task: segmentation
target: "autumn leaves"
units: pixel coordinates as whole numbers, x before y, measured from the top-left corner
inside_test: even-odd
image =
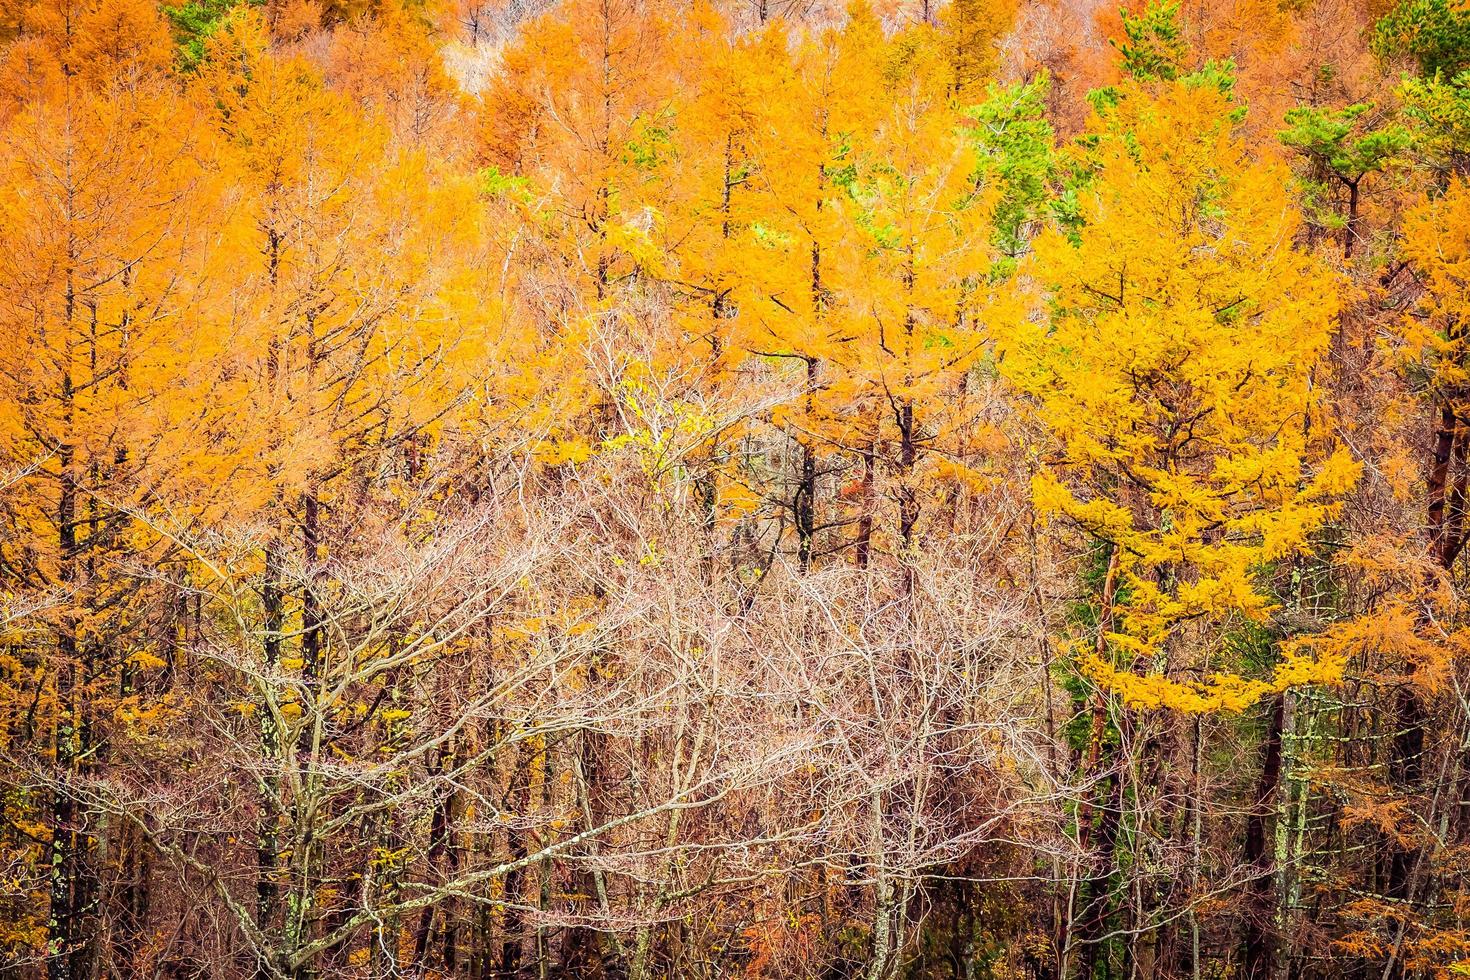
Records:
[[[1056,440],[1034,485],[1038,507],[1121,549],[1116,663],[1091,671],[1128,689],[1128,700],[1199,710],[1246,707],[1241,681],[1125,681],[1134,668],[1154,676],[1173,634],[1189,622],[1264,618],[1276,604],[1260,570],[1303,554],[1354,479],[1355,467],[1313,417],[1312,382],[1336,322],[1336,274],[1294,244],[1299,223],[1283,166],[1259,155],[1240,137],[1227,75],[1148,74],[1107,93],[1076,150],[1057,151],[1038,107],[1043,84],[970,93],[980,108],[962,109],[954,94],[969,70],[949,59],[955,32],[983,31],[994,11],[956,4],[939,31],[924,25],[887,37],[867,9],[854,6],[843,26],[790,38],[780,24],[738,36],[707,10],[679,40],[658,7],[617,3],[577,5],[529,26],[486,98],[486,142],[499,166],[525,175],[542,211],[531,228],[582,272],[580,317],[562,315],[563,345],[623,307],[629,290],[659,293],[673,308],[619,384],[683,378],[709,430],[703,463],[747,517],[751,488],[790,523],[791,546],[802,566],[844,556],[866,565],[878,551],[902,560],[967,481],[985,479],[983,408],[967,392],[974,372],[999,370]],[[795,452],[785,477],[774,483],[729,449],[731,443],[772,423],[788,432]],[[598,431],[572,423],[542,458],[570,462],[597,451]],[[776,378],[794,392],[755,412],[741,397]],[[818,499],[826,474],[847,472],[849,484],[837,498]],[[1216,666],[1168,667],[1208,678]]]
[[[52,916],[27,925],[83,975],[101,888],[147,906],[133,860],[173,860],[178,886],[248,939],[262,973],[368,965],[390,976],[411,923],[417,957],[439,936],[448,974],[460,940],[518,971],[564,927],[567,963],[594,957],[588,922],[629,933],[629,972],[653,976],[676,922],[728,916],[707,932],[762,938],[788,911],[760,889],[791,867],[791,929],[814,928],[850,971],[890,977],[915,935],[931,872],[960,881],[984,826],[1021,839],[1050,826],[1047,902],[1087,901],[1057,912],[1054,963],[1104,956],[1128,759],[1159,769],[1191,738],[1197,784],[1203,715],[1230,717],[1290,688],[1336,683],[1368,633],[1280,622],[1360,475],[1322,398],[1347,278],[1310,240],[1282,153],[1245,134],[1228,64],[1194,60],[1169,4],[1123,17],[1122,79],[1094,94],[1085,127],[1058,135],[1048,73],[994,83],[1017,4],[958,0],[930,17],[896,17],[861,3],[810,25],[640,0],[572,0],[515,25],[478,92],[463,91],[440,66],[455,7],[274,4],[158,10],[137,0],[25,6],[0,69],[0,447],[6,468],[0,565],[20,623],[3,669],[7,750],[26,779],[5,842]],[[1396,349],[1425,372],[1449,428],[1448,459],[1464,467],[1465,190],[1450,181],[1408,215],[1404,249],[1427,288]],[[152,776],[228,759],[169,825],[149,824],[111,779],[115,771]],[[1463,545],[1464,484],[1440,484],[1444,568]],[[223,820],[212,858],[234,877],[208,880],[187,849]],[[1068,747],[1067,700],[1052,684],[1070,684],[1088,741]],[[1042,880],[1031,855],[996,876]],[[134,815],[116,848],[103,812]],[[1166,933],[1186,899],[1155,908]]]
[[[1081,163],[1089,168],[1074,227],[1047,231],[1036,241],[1034,261],[1021,267],[1043,284],[1037,315],[1000,328],[1002,369],[1035,403],[1059,446],[1033,483],[1038,509],[1067,519],[1116,550],[1120,585],[1111,643],[1124,669],[1100,654],[1084,654],[1084,669],[1135,705],[1193,711],[1242,709],[1271,687],[1219,675],[1208,662],[1180,664],[1185,647],[1199,652],[1199,635],[1182,645],[1175,640],[1186,625],[1264,619],[1278,603],[1261,570],[1312,553],[1311,535],[1332,518],[1358,467],[1324,432],[1312,385],[1336,322],[1335,276],[1323,263],[1292,245],[1298,222],[1281,165],[1255,158],[1232,130],[1229,95],[1207,82],[1188,80],[1148,86],[1128,83],[1094,120]],[[1129,664],[1152,676],[1133,677]],[[1334,680],[1331,667],[1315,679]],[[1199,680],[1170,680],[1182,672]]]

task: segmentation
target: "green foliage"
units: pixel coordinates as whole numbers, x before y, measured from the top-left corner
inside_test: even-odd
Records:
[[[1121,66],[1124,73],[1140,81],[1172,81],[1178,79],[1187,64],[1190,52],[1179,22],[1179,0],[1152,0],[1141,14],[1131,14],[1125,9],[1120,11],[1125,39],[1113,42],[1121,56]]]
[[[865,174],[860,175],[855,164],[839,168],[832,177],[834,185],[843,191],[857,225],[872,236],[874,244],[883,249],[899,247],[903,237],[899,228],[891,221],[880,223],[875,216],[876,208],[886,195],[895,193],[906,178],[890,165],[880,162],[871,166]]]
[[[1233,60],[1228,59],[1221,61],[1209,60],[1199,70],[1183,76],[1182,80],[1187,86],[1215,88],[1229,98],[1234,98],[1234,89],[1236,78],[1236,66]],[[1245,108],[1242,104],[1236,111],[1233,121],[1238,122],[1244,116]]]
[[[1381,57],[1407,57],[1414,61],[1422,75],[1452,77],[1470,68],[1470,12],[1454,0],[1404,0],[1376,24],[1372,43],[1373,49]]]
[[[638,170],[651,171],[672,160],[675,155],[675,146],[672,138],[674,121],[672,112],[665,110],[637,120],[633,137],[626,145],[626,161]]]
[[[1346,187],[1355,193],[1362,179],[1369,174],[1385,170],[1401,158],[1414,142],[1413,134],[1403,126],[1382,121],[1374,115],[1370,104],[1361,103],[1334,110],[1304,107],[1289,110],[1284,117],[1287,127],[1278,134],[1285,145],[1298,151],[1312,165],[1300,179],[1301,208],[1312,224],[1325,229],[1348,229],[1346,248],[1351,248],[1353,212],[1351,197],[1347,214],[1340,213],[1333,186]]]
[[[1248,621],[1242,621],[1223,636],[1223,645],[1229,669],[1248,676],[1268,676],[1279,660],[1277,637],[1268,623]]]
[[[1414,147],[1418,156],[1433,169],[1443,172],[1459,172],[1464,170],[1463,161],[1470,152],[1470,69],[1447,79],[1439,75],[1406,78],[1400,88],[1404,114],[1411,124]]]
[[[1046,118],[1046,99],[1050,89],[1050,78],[1043,72],[1034,81],[1007,86],[989,85],[985,102],[966,111],[974,124],[973,136],[977,154],[976,185],[995,185],[1001,190],[993,214],[993,243],[1010,259],[1010,267],[1025,250],[1032,226],[1049,204],[1056,167],[1053,130]]]
[[[480,170],[477,175],[480,194],[487,198],[507,197],[526,202],[530,199],[529,189],[530,183],[529,178],[522,176],[514,176],[503,174],[498,167],[490,166]]]
[[[164,4],[161,8],[172,29],[179,48],[179,64],[181,71],[194,72],[204,60],[207,40],[241,3],[261,7],[265,0],[187,0],[182,4],[176,6]]]
[[[1208,60],[1196,71],[1177,76],[1177,80],[1192,88],[1214,88],[1233,102],[1236,77],[1236,66],[1233,60],[1226,59],[1221,61]],[[1088,92],[1085,97],[1092,109],[1100,116],[1106,116],[1116,108],[1124,96],[1122,90],[1116,86],[1106,86]],[[1229,122],[1239,123],[1246,115],[1246,106],[1242,103],[1230,113]],[[1146,77],[1140,80],[1157,80],[1153,78]]]
[[[1280,132],[1282,142],[1322,165],[1331,176],[1348,185],[1354,185],[1367,174],[1385,169],[1412,144],[1412,138],[1404,127],[1394,124],[1375,126],[1370,104],[1360,103],[1337,110],[1326,110],[1310,107],[1301,107],[1287,111],[1285,118],[1288,128]]]

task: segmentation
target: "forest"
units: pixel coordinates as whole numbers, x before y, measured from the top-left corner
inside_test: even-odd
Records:
[[[579,0],[0,0],[0,980],[1450,980],[1470,974],[1470,2],[1457,0]]]

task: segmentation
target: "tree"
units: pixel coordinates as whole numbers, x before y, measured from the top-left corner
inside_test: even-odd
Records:
[[[1371,105],[1361,103],[1338,110],[1322,110],[1310,107],[1300,107],[1287,111],[1285,120],[1289,128],[1280,133],[1282,142],[1302,153],[1313,166],[1306,179],[1307,200],[1313,203],[1325,195],[1325,183],[1346,190],[1345,216],[1340,219],[1343,235],[1343,257],[1351,259],[1355,245],[1362,236],[1360,225],[1360,194],[1364,178],[1388,168],[1411,143],[1411,136],[1403,127],[1373,118]]]
[[[11,719],[30,745],[14,745],[18,759],[41,768],[14,784],[25,787],[32,819],[45,828],[49,902],[41,898],[50,977],[86,976],[112,923],[101,899],[119,865],[137,858],[131,840],[107,840],[104,819],[90,804],[86,783],[106,769],[120,717],[131,713],[145,729],[169,685],[169,662],[135,640],[135,626],[170,589],[171,550],[137,523],[135,513],[156,506],[179,506],[180,521],[209,512],[228,473],[206,451],[218,420],[213,410],[221,351],[216,338],[188,332],[190,319],[208,316],[215,299],[200,283],[214,271],[202,220],[218,198],[188,134],[191,109],[165,86],[137,78],[124,87],[93,90],[76,81],[20,112],[0,137],[5,285],[0,301],[4,348],[0,377],[9,409],[0,423],[0,457],[11,478],[2,508],[8,531],[0,556],[10,587],[53,595],[13,649]],[[159,570],[145,576],[135,560]]]
[[[259,662],[242,665],[243,695],[254,707],[259,749],[254,928],[250,934],[261,972],[295,970],[319,933],[353,913],[314,900],[329,856],[312,842],[327,819],[318,762],[323,728],[354,709],[341,696],[357,675],[339,663],[356,639],[326,616],[337,586],[325,571],[349,508],[370,509],[383,470],[405,470],[411,483],[441,420],[465,398],[477,360],[471,310],[477,298],[456,276],[478,233],[467,181],[438,181],[420,156],[390,150],[388,134],[302,61],[269,54],[263,20],[250,10],[235,13],[210,40],[195,85],[224,143],[218,163],[241,192],[229,231],[235,244],[233,372],[245,389],[230,447],[252,461],[246,477],[251,495],[237,500],[234,517],[258,550],[259,607],[250,618]],[[465,373],[446,369],[454,358]]]
[[[645,3],[634,0],[0,0],[0,972],[9,977],[503,978],[1242,978],[1447,977],[1465,968],[1470,779],[1465,566],[1470,450],[1466,13],[1461,0],[1197,0],[1096,7],[1045,0]]]
[[[1273,604],[1261,570],[1311,550],[1311,534],[1335,513],[1334,498],[1350,486],[1357,468],[1342,451],[1328,454],[1308,440],[1314,366],[1324,355],[1334,326],[1335,301],[1329,272],[1290,243],[1297,223],[1278,166],[1254,160],[1234,131],[1230,101],[1215,87],[1175,81],[1150,91],[1125,85],[1120,101],[1092,121],[1094,171],[1079,193],[1080,226],[1071,236],[1052,230],[1037,241],[1032,273],[1043,286],[1044,315],[1010,322],[1001,340],[1003,373],[1031,398],[1057,446],[1032,485],[1038,509],[1069,522],[1106,550],[1107,569],[1097,601],[1095,638],[1074,648],[1076,663],[1094,687],[1085,767],[1099,795],[1077,816],[1089,882],[1077,926],[1078,976],[1091,977],[1108,919],[1118,837],[1115,764],[1106,758],[1109,699],[1116,696],[1123,710],[1162,708],[1188,713],[1243,710],[1269,690],[1338,679],[1342,662],[1287,650],[1269,679],[1245,679],[1207,653],[1199,632],[1268,618]]]
[[[939,23],[947,56],[953,71],[952,89],[955,99],[965,103],[995,76],[1000,60],[999,43],[1015,22],[1019,4],[1010,0],[955,0],[940,12]]]
[[[1386,775],[1391,806],[1402,806],[1415,815],[1411,825],[1388,834],[1384,895],[1406,907],[1405,914],[1384,927],[1388,937],[1380,953],[1390,975],[1460,953],[1466,947],[1457,925],[1438,919],[1426,898],[1435,891],[1457,896],[1459,886],[1441,877],[1452,858],[1446,851],[1447,838],[1432,829],[1444,821],[1428,785],[1442,778],[1433,775],[1437,763],[1463,749],[1439,743],[1432,728],[1445,674],[1455,671],[1464,639],[1457,593],[1446,587],[1467,542],[1464,501],[1470,473],[1465,464],[1470,435],[1466,427],[1466,399],[1470,394],[1465,327],[1470,290],[1470,240],[1463,225],[1470,212],[1470,190],[1456,178],[1441,195],[1423,197],[1403,219],[1403,253],[1421,278],[1424,291],[1417,305],[1400,322],[1393,338],[1401,367],[1419,375],[1416,390],[1433,430],[1422,492],[1425,537],[1420,561],[1407,563],[1410,575],[1364,617],[1397,663],[1398,674],[1392,689],[1392,714],[1395,724]]]
[[[844,406],[828,426],[832,443],[865,456],[863,481],[874,481],[870,456],[877,453],[891,474],[896,517],[889,535],[895,552],[906,562],[919,544],[921,466],[934,451],[960,457],[952,440],[959,422],[947,405],[983,352],[983,323],[991,298],[984,270],[992,259],[985,242],[995,189],[975,189],[977,165],[942,92],[945,67],[926,36],[902,37],[896,42],[883,71],[894,97],[891,110],[876,123],[878,138],[852,151],[850,170],[835,181],[846,192],[831,202],[842,234],[841,246],[830,253],[831,324],[837,338],[827,356],[835,370],[823,398]],[[871,548],[872,513],[862,515],[857,550],[860,565]],[[863,486],[864,507],[871,508],[876,486]]]
[[[977,151],[976,178],[983,185],[999,191],[988,220],[993,230],[993,243],[1002,253],[1001,267],[1013,265],[1029,247],[1029,242],[1050,207],[1057,175],[1054,131],[1046,117],[1045,104],[1050,88],[1050,79],[1044,72],[1032,81],[1009,86],[991,86],[984,101],[964,112],[972,127],[972,137]]]
[[[1446,187],[1452,177],[1465,175],[1470,168],[1470,73],[1463,72],[1448,80],[1438,76],[1405,78],[1400,88],[1404,114],[1409,123],[1412,152],[1432,168],[1440,185]]]
[[[1453,78],[1470,65],[1470,14],[1451,0],[1404,0],[1388,11],[1375,27],[1372,43],[1376,53],[1392,57],[1407,57],[1415,62],[1421,75]]]
[[[1121,68],[1124,74],[1140,82],[1159,80],[1171,82],[1187,72],[1191,52],[1178,20],[1180,4],[1166,0],[1152,0],[1142,13],[1135,14],[1125,9],[1120,10],[1123,37],[1113,42],[1119,53]]]
[[[385,3],[373,17],[363,16],[334,30],[326,77],[336,90],[379,114],[399,142],[443,154],[453,146],[446,137],[445,128],[457,115],[458,95],[420,13],[395,3]]]
[[[765,358],[797,365],[796,396],[773,419],[793,431],[796,450],[790,494],[782,494],[795,530],[797,564],[805,570],[819,553],[818,534],[844,522],[836,517],[828,524],[819,518],[818,488],[823,471],[823,394],[830,381],[824,366],[844,336],[832,317],[837,298],[832,280],[834,253],[843,246],[839,211],[834,199],[843,192],[839,181],[862,152],[862,144],[879,112],[885,40],[871,9],[860,3],[850,7],[846,24],[805,39],[797,52],[791,92],[753,150],[764,193],[757,232],[770,270],[753,302],[750,333],[741,341],[750,351]]]

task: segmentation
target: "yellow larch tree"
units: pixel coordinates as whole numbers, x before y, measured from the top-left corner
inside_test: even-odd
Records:
[[[992,302],[990,228],[994,189],[977,182],[973,145],[964,136],[946,93],[949,66],[930,27],[915,27],[892,40],[882,75],[893,100],[842,179],[843,195],[833,201],[844,243],[832,256],[833,331],[839,338],[828,354],[836,367],[826,398],[835,408],[827,438],[862,458],[856,561],[865,565],[871,550],[876,495],[875,460],[881,460],[892,475],[890,495],[897,505],[891,538],[900,553],[914,547],[923,496],[919,467],[931,450],[944,448],[955,430],[966,376],[984,350],[983,318]]]
[[[397,142],[430,151],[440,158],[454,155],[457,144],[453,137],[453,124],[460,119],[461,96],[446,70],[421,9],[392,0],[379,5],[375,15],[362,15],[335,28],[327,60],[326,79],[336,89],[377,114],[386,123]]]
[[[1177,642],[1186,624],[1265,619],[1274,605],[1262,576],[1270,565],[1311,550],[1311,534],[1333,516],[1336,498],[1355,480],[1356,466],[1343,449],[1328,453],[1310,434],[1314,366],[1326,355],[1338,303],[1331,270],[1292,243],[1298,220],[1279,163],[1255,158],[1235,133],[1235,108],[1216,86],[1191,80],[1162,84],[1154,92],[1132,84],[1090,124],[1092,173],[1079,190],[1080,224],[1072,231],[1053,230],[1040,237],[1028,273],[1042,291],[1031,315],[1008,325],[1001,344],[1005,376],[1034,400],[1038,415],[1057,440],[1033,485],[1037,508],[1108,544],[1111,556],[1098,650],[1078,654],[1084,671],[1132,705],[1189,711],[1240,710],[1278,685],[1335,678],[1341,663],[1288,657],[1273,679],[1256,681],[1217,671]]]
[[[1422,484],[1411,487],[1408,496],[1422,517],[1423,535],[1390,547],[1366,540],[1348,565],[1384,583],[1372,608],[1337,631],[1384,664],[1379,677],[1390,693],[1393,730],[1382,787],[1354,816],[1362,823],[1378,822],[1387,854],[1382,892],[1396,911],[1383,916],[1384,905],[1369,898],[1354,909],[1361,928],[1348,938],[1354,949],[1396,948],[1406,962],[1436,969],[1462,961],[1470,946],[1460,917],[1443,913],[1467,900],[1459,869],[1464,859],[1440,829],[1434,803],[1443,777],[1434,761],[1464,753],[1457,736],[1443,738],[1438,720],[1455,717],[1470,642],[1461,592],[1454,584],[1467,541],[1467,495],[1470,489],[1470,198],[1470,185],[1455,177],[1442,192],[1424,195],[1404,214],[1401,251],[1423,286],[1417,300],[1380,338],[1387,362],[1411,381],[1407,409],[1423,420],[1420,431],[1426,436]]]
[[[941,9],[938,20],[949,68],[949,84],[954,97],[962,103],[977,102],[985,84],[993,79],[1002,59],[1001,42],[1014,25],[1021,5],[1018,0],[954,0]]]
[[[823,391],[832,380],[827,365],[844,336],[834,317],[833,262],[845,243],[838,198],[845,194],[843,182],[871,136],[883,103],[883,70],[887,42],[871,9],[860,1],[849,8],[845,25],[800,40],[791,88],[751,146],[761,206],[751,218],[759,249],[750,256],[764,269],[750,300],[751,310],[741,326],[746,348],[774,363],[795,363],[796,395],[774,415],[777,423],[791,428],[796,448],[795,483],[786,501],[795,530],[797,563],[804,569],[812,564],[819,530],[817,492],[822,449],[830,447],[821,429],[831,413],[823,407]]]
[[[1237,131],[1238,109],[1209,78],[1126,83],[1100,100],[1074,164],[1079,176],[1075,222],[1042,234],[1020,274],[1036,283],[1036,301],[1029,314],[998,331],[1002,372],[1031,402],[1054,443],[1041,449],[1032,494],[1038,513],[1073,525],[1108,557],[1096,603],[1095,636],[1070,646],[1076,665],[1092,686],[1081,772],[1094,788],[1077,810],[1077,835],[1084,868],[1079,903],[1062,949],[1076,948],[1078,976],[1091,976],[1103,950],[1114,903],[1111,883],[1119,867],[1121,777],[1107,731],[1112,710],[1156,709],[1193,714],[1241,710],[1288,686],[1338,681],[1346,658],[1342,648],[1284,644],[1271,676],[1245,677],[1220,659],[1228,633],[1266,624],[1275,609],[1270,572],[1312,552],[1312,535],[1330,520],[1358,472],[1355,461],[1314,434],[1313,373],[1327,352],[1337,313],[1337,288],[1330,268],[1292,242],[1299,223],[1281,163],[1253,155]]]
[[[7,714],[29,704],[30,719],[5,731],[31,733],[30,757],[49,759],[56,775],[7,801],[26,810],[45,849],[29,870],[49,880],[26,924],[75,976],[89,972],[101,937],[96,901],[113,862],[133,860],[138,851],[128,828],[120,828],[105,856],[98,848],[101,817],[87,784],[112,758],[114,733],[146,734],[168,700],[173,653],[147,642],[138,628],[152,604],[173,597],[171,548],[149,523],[159,509],[187,524],[217,499],[227,464],[210,453],[221,351],[216,338],[191,330],[191,324],[212,313],[205,283],[214,272],[210,243],[216,189],[192,132],[194,112],[157,70],[168,38],[151,10],[125,5],[78,8],[74,24],[56,10],[38,12],[23,43],[47,46],[61,62],[58,83],[30,89],[0,132],[0,270],[0,470],[4,485],[0,558],[10,585],[36,609],[19,632],[7,638],[2,699]],[[69,33],[80,24],[118,27],[111,45]],[[143,561],[162,572],[139,577]]]
[[[193,94],[223,142],[216,164],[233,188],[225,237],[233,259],[231,317],[215,327],[232,334],[231,375],[239,381],[229,442],[250,492],[237,495],[230,544],[259,560],[212,566],[226,575],[238,568],[259,584],[257,646],[241,697],[251,705],[264,765],[256,854],[257,896],[252,936],[264,961],[290,965],[322,924],[340,913],[314,899],[324,853],[310,843],[332,787],[320,772],[322,732],[354,704],[346,678],[372,677],[373,666],[340,650],[345,635],[325,617],[335,588],[324,567],[336,546],[380,509],[403,521],[396,495],[415,499],[423,459],[433,452],[444,418],[466,404],[481,373],[487,336],[478,263],[480,227],[473,183],[444,173],[415,145],[394,146],[387,121],[327,86],[320,73],[300,56],[272,53],[261,16],[248,9],[234,13],[208,42]],[[247,583],[215,582],[208,587],[244,595]]]
[[[249,386],[250,410],[242,413],[266,443],[253,453],[263,473],[256,487],[260,505],[305,492],[364,462],[363,458],[423,436],[464,393],[483,335],[461,266],[477,236],[473,183],[446,176],[414,148],[392,148],[386,127],[327,86],[320,75],[302,59],[271,54],[261,18],[247,11],[233,17],[211,42],[195,91],[226,143],[219,165],[236,188],[229,243],[237,254],[236,347],[242,371],[260,382]]]
[[[690,12],[687,31],[671,66],[678,90],[667,120],[654,120],[639,148],[650,164],[664,170],[649,204],[655,208],[650,236],[657,257],[646,269],[669,289],[671,329],[657,356],[656,374],[674,383],[662,386],[670,421],[665,430],[685,429],[671,437],[664,465],[687,464],[693,459],[703,518],[710,532],[721,519],[739,520],[760,507],[750,478],[729,446],[748,429],[749,417],[766,396],[763,386],[750,387],[756,372],[743,369],[747,356],[742,329],[766,283],[758,219],[763,205],[756,148],[793,80],[789,35],[778,22],[743,37],[714,8],[701,4]]]
[[[481,138],[486,178],[495,188],[525,197],[531,221],[518,251],[539,265],[537,275],[555,287],[537,289],[527,313],[545,332],[555,385],[541,385],[535,416],[543,431],[538,456],[553,466],[585,459],[608,433],[619,406],[627,358],[619,351],[633,315],[626,292],[659,260],[652,233],[663,167],[656,149],[668,120],[673,92],[668,60],[676,48],[669,12],[662,4],[612,0],[580,0],[534,19],[504,54],[503,70],[482,95]],[[556,355],[550,347],[581,352],[577,359]]]

